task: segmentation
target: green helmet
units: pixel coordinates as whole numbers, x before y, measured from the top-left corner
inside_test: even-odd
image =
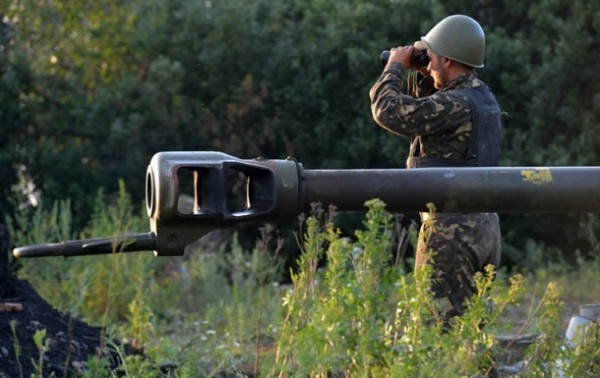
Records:
[[[463,15],[453,15],[445,18],[433,27],[421,40],[426,43],[428,48],[435,54],[446,57],[469,66],[479,68],[484,66],[483,62],[485,49],[485,34],[479,23],[470,17]]]

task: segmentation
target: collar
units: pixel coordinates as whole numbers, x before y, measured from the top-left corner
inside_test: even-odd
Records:
[[[466,87],[472,87],[480,85],[475,83],[479,82],[478,81],[477,75],[474,70],[471,70],[446,83],[439,91],[450,91],[448,90],[458,89]]]

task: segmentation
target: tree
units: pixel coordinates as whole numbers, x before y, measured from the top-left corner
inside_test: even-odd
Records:
[[[16,140],[18,136],[17,130],[22,117],[22,113],[19,104],[19,94],[24,80],[23,76],[27,75],[27,65],[12,66],[8,58],[14,31],[10,23],[0,12],[0,105],[0,123],[3,127],[0,127],[0,184],[0,224],[11,207],[10,200],[12,187],[17,184],[17,171],[15,161],[15,157],[18,153]]]

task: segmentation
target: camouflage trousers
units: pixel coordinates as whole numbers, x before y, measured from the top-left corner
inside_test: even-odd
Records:
[[[441,302],[446,320],[464,313],[466,299],[472,296],[476,291],[473,278],[477,272],[483,272],[485,267],[490,264],[498,268],[500,261],[501,234],[497,213],[477,213],[469,214],[439,213],[435,214],[421,213],[422,223],[417,247],[415,269],[427,263],[431,264],[433,268],[432,277],[432,290],[435,297]]]

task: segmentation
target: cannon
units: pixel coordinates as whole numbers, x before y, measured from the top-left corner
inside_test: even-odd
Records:
[[[150,226],[150,232],[115,237],[78,240],[18,247],[13,250],[14,257],[67,256],[139,251],[153,251],[156,256],[183,256],[186,246],[212,231],[246,222],[269,222],[291,218],[309,210],[312,202],[335,206],[338,211],[365,211],[364,202],[374,198],[380,198],[391,212],[417,212],[428,211],[432,204],[438,212],[540,212],[555,213],[578,212],[600,212],[600,167],[479,167],[475,168],[455,167],[412,169],[374,169],[310,170],[294,159],[241,159],[219,152],[159,152],[150,160],[146,176],[146,208]]]

